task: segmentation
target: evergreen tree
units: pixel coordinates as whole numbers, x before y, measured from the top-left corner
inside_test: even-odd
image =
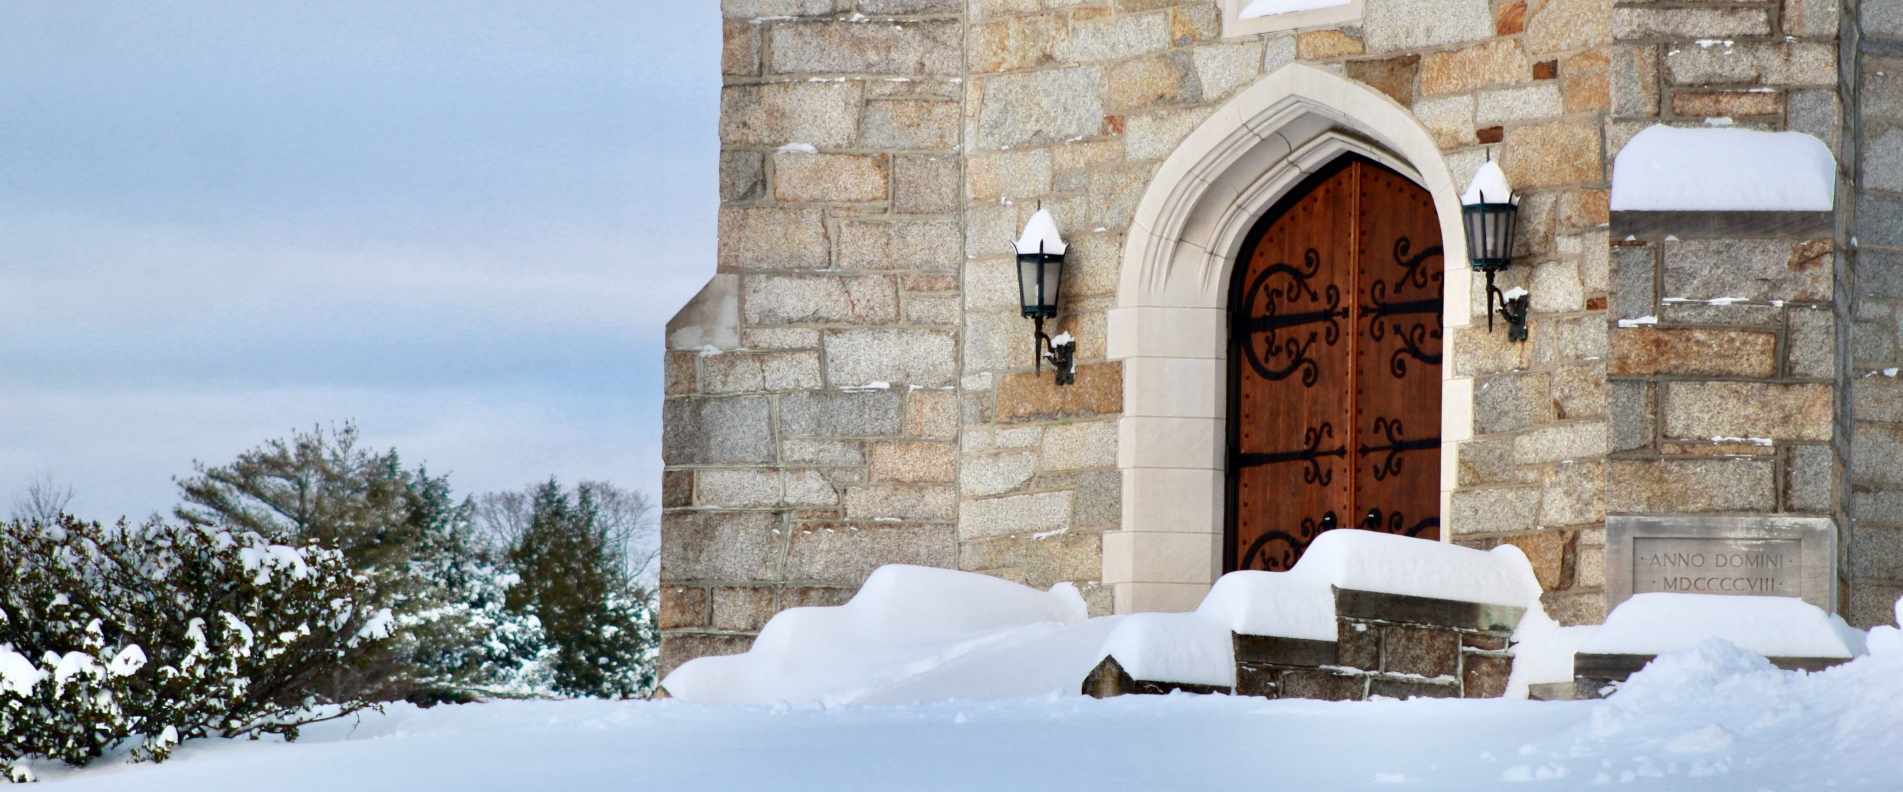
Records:
[[[639,585],[628,565],[627,534],[603,505],[631,495],[605,484],[586,482],[568,494],[554,479],[513,496],[512,507],[501,507],[499,513],[515,517],[499,521],[504,531],[520,529],[508,542],[507,556],[520,581],[508,594],[508,608],[537,616],[548,650],[545,669],[549,688],[563,695],[629,697],[646,695],[655,685],[656,633],[651,595]],[[633,493],[638,517],[648,510],[645,499]]]

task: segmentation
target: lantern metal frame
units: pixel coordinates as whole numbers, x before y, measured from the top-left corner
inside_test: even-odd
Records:
[[[1508,341],[1523,342],[1528,338],[1527,317],[1531,298],[1524,294],[1509,299],[1495,284],[1495,275],[1511,267],[1511,252],[1516,230],[1518,205],[1516,200],[1495,203],[1486,201],[1483,192],[1479,203],[1462,205],[1463,225],[1471,267],[1486,275],[1488,330],[1492,332],[1497,301],[1499,314],[1508,324]]]
[[[1065,253],[1048,253],[1041,241],[1036,252],[1018,252],[1017,257],[1022,315],[1035,320],[1033,348],[1036,371],[1040,376],[1044,360],[1049,360],[1053,365],[1055,385],[1074,384],[1076,341],[1056,344],[1044,329],[1045,320],[1057,318],[1065,263]],[[1054,273],[1053,282],[1046,283],[1046,273]]]

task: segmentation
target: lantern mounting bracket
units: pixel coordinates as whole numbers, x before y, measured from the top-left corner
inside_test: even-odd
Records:
[[[1508,340],[1512,342],[1522,342],[1528,339],[1528,330],[1527,321],[1530,302],[1530,296],[1522,292],[1515,296],[1509,297],[1494,284],[1495,271],[1490,269],[1485,271],[1488,315],[1488,332],[1492,333],[1496,299],[1498,303],[1498,312],[1508,325]]]
[[[1035,316],[1034,353],[1036,371],[1040,376],[1042,363],[1047,359],[1052,363],[1054,375],[1054,384],[1059,385],[1073,384],[1075,380],[1075,358],[1076,342],[1070,339],[1069,333],[1061,333],[1059,337],[1067,339],[1060,343],[1044,332],[1044,316]]]

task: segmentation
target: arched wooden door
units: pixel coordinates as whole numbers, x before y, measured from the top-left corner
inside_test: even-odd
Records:
[[[1429,192],[1401,175],[1361,157],[1344,157],[1303,183],[1253,228],[1234,269],[1230,305],[1227,569],[1286,570],[1319,534],[1334,527],[1359,528],[1437,539],[1440,531],[1439,502],[1443,261],[1439,224]]]

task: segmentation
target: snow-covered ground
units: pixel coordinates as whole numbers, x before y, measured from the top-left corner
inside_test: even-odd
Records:
[[[1872,655],[1815,675],[1778,671],[1756,656],[1716,641],[1661,659],[1608,701],[1426,700],[1336,703],[1215,696],[1128,696],[1100,701],[1072,695],[973,702],[830,708],[691,704],[680,702],[505,702],[421,709],[397,705],[382,715],[312,727],[298,744],[205,741],[189,744],[164,765],[126,765],[110,757],[85,770],[37,767],[48,790],[122,792],[516,790],[968,790],[1385,789],[1390,782],[1421,789],[1629,787],[1705,790],[1903,789],[1903,640],[1873,642]]]

